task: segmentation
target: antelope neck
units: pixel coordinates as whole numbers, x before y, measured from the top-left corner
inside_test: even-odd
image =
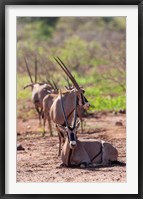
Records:
[[[81,92],[81,95],[82,105],[86,104],[88,101],[87,100]]]
[[[72,149],[70,148],[68,159],[68,166],[72,165],[70,164],[70,160],[72,152]]]
[[[70,113],[67,115],[67,121],[69,119],[72,114],[74,112],[75,108],[74,106]],[[61,125],[66,126],[65,120],[64,123]],[[77,105],[78,105],[78,102],[79,101],[78,98],[77,98]],[[77,96],[76,96],[77,97]]]

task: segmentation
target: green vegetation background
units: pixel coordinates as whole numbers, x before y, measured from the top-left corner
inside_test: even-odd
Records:
[[[126,109],[126,17],[46,17],[19,17],[17,20],[17,84],[17,97],[19,101],[29,100],[31,97],[31,90],[30,88],[23,90],[23,86],[30,82],[26,69],[24,59],[26,56],[34,79],[34,74],[35,56],[38,60],[38,69],[39,81],[47,78],[55,81],[60,88],[62,88],[67,84],[64,78],[64,74],[60,67],[55,62],[53,58],[55,56],[59,56],[70,69],[76,78],[77,82],[82,86],[83,86],[86,92],[85,94],[91,105],[90,111],[118,111],[122,109]]]

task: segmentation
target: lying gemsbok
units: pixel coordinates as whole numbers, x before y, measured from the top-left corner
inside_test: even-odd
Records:
[[[73,84],[76,89],[76,92],[74,89],[67,91],[61,94],[63,95],[64,107],[66,111],[66,116],[69,123],[70,124],[71,124],[73,120],[74,108],[74,95],[76,94],[78,100],[77,101],[77,105],[81,106],[85,109],[88,109],[90,106],[89,102],[87,100],[84,95],[84,90],[80,88],[80,87],[68,69],[60,59],[61,58],[54,58],[67,75],[69,77]],[[43,100],[43,104],[44,122],[44,132],[45,130],[45,123],[47,118],[50,126],[50,120],[51,120],[56,124],[65,125],[65,120],[63,116],[60,101],[60,95],[58,94],[48,94]],[[62,132],[59,131],[59,129],[58,128],[59,141],[59,150],[58,155],[60,155],[61,151],[61,146]]]
[[[113,162],[117,162],[118,153],[117,149],[112,146],[111,144],[107,143],[103,143],[96,141],[79,141],[77,138],[77,130],[79,126],[79,121],[77,121],[77,97],[75,93],[74,92],[75,99],[75,103],[74,120],[72,128],[69,123],[66,115],[66,111],[64,107],[64,100],[61,93],[60,100],[61,106],[66,125],[67,126],[58,125],[58,128],[64,133],[65,137],[65,142],[62,150],[62,154],[61,157],[64,165],[67,166],[78,166],[80,167],[100,165],[107,165]]]

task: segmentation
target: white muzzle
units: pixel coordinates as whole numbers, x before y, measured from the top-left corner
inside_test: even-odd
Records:
[[[76,144],[77,144],[76,141],[70,141],[70,147],[71,149],[75,148]]]

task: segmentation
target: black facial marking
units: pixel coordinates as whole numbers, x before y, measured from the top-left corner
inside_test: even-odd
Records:
[[[70,141],[75,141],[75,138],[74,133],[70,133]]]
[[[81,94],[82,105],[83,105],[88,102],[86,98],[84,97],[82,93]]]

